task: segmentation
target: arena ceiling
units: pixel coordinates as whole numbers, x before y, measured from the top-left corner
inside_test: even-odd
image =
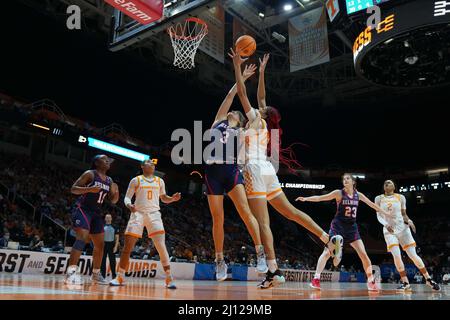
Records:
[[[258,53],[271,52],[272,58],[267,80],[267,87],[278,96],[281,102],[297,103],[314,101],[323,105],[333,106],[338,101],[344,101],[348,103],[357,103],[366,99],[368,95],[374,95],[382,89],[358,78],[355,74],[352,57],[353,39],[361,31],[362,15],[354,15],[350,17],[343,15],[333,23],[328,22],[330,54],[331,62],[293,73],[289,73],[289,55],[288,41],[282,43],[272,36],[274,31],[288,38],[287,22],[289,18],[323,5],[322,0],[295,0],[292,11],[285,12],[282,7],[283,1],[267,0],[221,1],[227,14],[236,19],[257,36]],[[102,0],[20,0],[21,2],[57,19],[65,19],[67,6],[73,4],[79,5],[82,10],[82,28],[91,33],[109,35],[113,9]],[[125,49],[134,53],[149,63],[154,63],[159,72],[177,72],[180,77],[186,77],[186,71],[179,71],[169,67],[172,61],[172,48],[167,34],[163,32],[157,35],[147,38]],[[189,72],[189,78],[193,73],[203,88],[209,91],[223,91],[223,87],[232,81],[231,63],[227,60],[224,65],[199,51],[196,58],[197,68]],[[232,28],[227,21],[226,30],[226,39],[232,39]],[[408,89],[389,92],[393,95],[403,95]],[[266,16],[262,19],[259,15],[260,12]]]

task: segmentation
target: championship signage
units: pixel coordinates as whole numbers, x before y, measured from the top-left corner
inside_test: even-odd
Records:
[[[311,67],[328,62],[330,61],[328,37],[326,13],[323,7],[320,7],[315,9],[308,11],[290,19],[288,23],[289,37],[290,71],[293,72]]]
[[[309,270],[285,269],[281,269],[285,277],[286,281],[295,282],[311,282],[314,276],[315,271]],[[321,275],[321,282],[339,282],[340,278],[340,272],[323,271]],[[247,280],[252,281],[261,280],[256,271],[256,268],[252,267],[248,267],[248,273]]]
[[[68,266],[69,254],[64,254],[13,250],[6,250],[0,249],[0,272],[13,273],[56,275],[64,275]],[[165,273],[161,265],[158,261],[148,260],[130,259],[130,263],[125,276],[132,278],[140,278],[165,279]],[[171,269],[174,277],[178,279],[189,280],[193,279],[196,264],[190,263],[171,263]],[[86,276],[91,275],[93,267],[92,262],[92,256],[81,256],[79,263],[80,271],[81,275]],[[107,275],[110,275],[110,270],[108,265]],[[120,259],[116,259],[118,267]]]

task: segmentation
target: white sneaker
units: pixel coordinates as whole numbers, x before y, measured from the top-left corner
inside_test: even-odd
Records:
[[[262,252],[261,252],[257,254],[257,264],[256,268],[257,272],[263,274],[267,273],[269,269],[266,260],[266,256],[263,250]]]
[[[64,278],[64,284],[69,285],[83,285],[84,283],[84,282],[78,272],[79,271],[78,268],[74,270],[68,270]]]
[[[109,285],[114,286],[123,286],[124,284],[124,279],[122,275],[120,274],[118,274],[114,279],[109,282]]]
[[[333,258],[333,264],[336,268],[338,266],[342,259],[343,243],[343,237],[340,235],[334,235],[330,240],[327,245],[327,246],[330,251]]]
[[[90,278],[92,284],[108,285],[110,283],[101,275],[100,271],[99,273],[92,273],[91,278],[91,280]]]
[[[226,280],[228,275],[227,273],[228,267],[224,260],[220,260],[222,261],[216,262],[216,277],[217,281],[222,281]]]

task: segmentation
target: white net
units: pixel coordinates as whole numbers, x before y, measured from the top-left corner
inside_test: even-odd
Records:
[[[179,23],[174,26],[169,27],[168,30],[174,50],[174,66],[185,69],[190,69],[195,67],[195,56],[200,43],[209,31],[206,24],[203,20],[196,18],[188,18],[183,23]]]

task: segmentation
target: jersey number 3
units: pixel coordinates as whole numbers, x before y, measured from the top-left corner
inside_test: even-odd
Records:
[[[357,207],[351,207],[347,206],[346,208],[345,206],[345,216],[347,217],[356,218],[357,211]]]

